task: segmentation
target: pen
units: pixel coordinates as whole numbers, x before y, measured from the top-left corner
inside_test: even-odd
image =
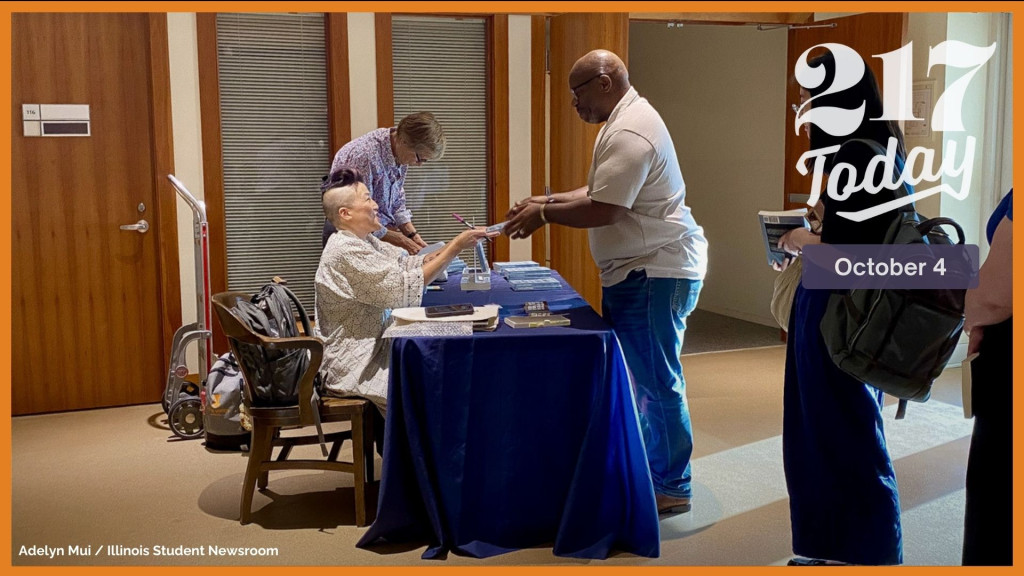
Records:
[[[460,216],[456,213],[452,213],[452,216],[458,221],[462,223],[471,229],[474,229],[475,227]]]
[[[475,229],[475,226],[468,222],[456,213],[452,213],[452,216],[458,221],[464,224],[470,229]],[[492,241],[492,238],[485,238],[489,241]]]

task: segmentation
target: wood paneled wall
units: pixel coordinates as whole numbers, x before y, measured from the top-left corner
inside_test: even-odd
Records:
[[[553,192],[567,191],[586,185],[594,144],[601,125],[585,124],[572,107],[568,84],[568,76],[572,66],[579,57],[594,49],[606,49],[618,54],[628,66],[628,43],[629,21],[626,13],[608,14],[569,14],[552,17],[550,30],[551,138],[550,182]],[[550,226],[551,264],[596,310],[601,310],[601,289],[599,272],[590,254],[587,231],[554,225]]]

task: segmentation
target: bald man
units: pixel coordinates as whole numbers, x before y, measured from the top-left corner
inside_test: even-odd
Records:
[[[606,50],[595,50],[578,59],[569,73],[569,87],[575,109],[585,123],[605,124],[597,136],[587,186],[549,196],[534,196],[513,206],[504,231],[513,238],[524,238],[548,223],[588,229],[591,253],[601,272],[604,318],[612,325],[621,343],[634,381],[639,414],[660,513],[689,512],[691,504],[691,474],[692,432],[685,394],[685,383],[680,357],[687,317],[695,308],[707,266],[707,241],[684,202],[685,187],[671,137],[658,112],[631,87],[626,67],[618,56]]]

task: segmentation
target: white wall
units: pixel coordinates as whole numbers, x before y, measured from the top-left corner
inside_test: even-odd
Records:
[[[168,31],[174,165],[175,175],[198,200],[204,199],[201,129],[198,78],[198,60],[195,13],[169,13],[167,17]],[[197,297],[195,268],[193,212],[169,184],[159,190],[160,194],[174,194],[177,199],[178,246],[181,289],[182,323],[187,324],[197,321]],[[188,364],[193,371],[198,369],[198,359],[197,346],[193,345],[188,348]]]
[[[912,78],[914,82],[930,82],[932,87],[932,107],[945,85],[945,67],[937,66],[928,71],[929,48],[937,45],[946,39],[947,14],[943,13],[913,13],[909,15],[907,41],[913,42],[913,67]],[[908,150],[919,145],[935,150],[935,161],[932,169],[936,170],[940,164],[943,146],[942,134],[933,131],[930,138],[909,136],[904,137]],[[941,196],[931,196],[915,203],[916,207],[921,214],[931,217],[940,216]]]
[[[769,306],[776,273],[767,264],[756,215],[759,210],[782,210],[784,197],[785,131],[787,30],[758,31],[749,26],[690,26],[668,29],[665,23],[635,22],[630,23],[630,77],[634,86],[662,115],[674,140],[687,190],[686,201],[709,241],[709,270],[698,306],[702,309],[775,327]]]
[[[198,58],[195,13],[168,13],[168,27],[175,171],[177,176],[197,198],[204,199],[198,77]],[[530,194],[531,168],[530,113],[531,59],[530,16],[510,15],[509,20],[509,96],[510,204]],[[349,97],[353,136],[358,136],[377,128],[376,63],[374,13],[349,13],[348,20],[350,92]],[[192,212],[184,202],[178,200],[179,259],[183,324],[196,321],[196,293],[194,269]],[[531,244],[529,240],[511,241],[511,260],[531,260]],[[192,345],[189,356],[189,365],[192,370],[197,370],[196,350]],[[169,185],[162,193],[174,194]]]
[[[351,136],[357,137],[378,128],[377,115],[375,31],[374,13],[349,13],[348,18],[349,69],[351,127]]]
[[[983,165],[983,145],[986,135],[985,117],[986,101],[986,87],[990,65],[982,66],[971,82],[963,99],[962,116],[965,132],[943,132],[945,142],[955,142],[957,151],[956,160],[957,166],[962,162],[966,140],[971,135],[977,140],[968,197],[960,201],[944,194],[941,199],[941,214],[953,218],[963,227],[970,243],[979,244],[984,232],[980,198],[981,194],[980,178]],[[947,37],[979,46],[989,45],[989,15],[980,13],[950,13],[947,20]],[[949,85],[964,75],[967,70],[948,67],[943,88],[948,90]],[[960,190],[962,177],[944,177],[942,182]]]
[[[531,191],[532,166],[531,161],[531,42],[531,16],[510,15],[508,19],[509,33],[509,144],[510,206],[517,201],[543,191]],[[510,240],[510,261],[528,261],[532,259],[532,242],[528,239]]]

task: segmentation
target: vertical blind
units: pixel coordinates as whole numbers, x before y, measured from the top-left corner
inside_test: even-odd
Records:
[[[222,13],[217,15],[217,35],[228,277],[229,289],[255,292],[275,276],[284,277],[308,310],[312,313],[315,273],[321,252],[321,228],[324,221],[318,185],[330,166],[332,152],[329,148],[324,18],[322,14],[256,14]]]
[[[466,228],[450,216],[454,211],[475,225],[488,225],[488,179],[486,26],[484,19],[396,16],[392,20],[394,97],[395,125],[408,114],[421,111],[433,112],[443,127],[447,138],[447,147],[443,159],[409,167],[405,183],[407,206],[412,212],[414,224],[426,242],[448,241]],[[461,256],[471,263],[472,251],[465,251]]]

